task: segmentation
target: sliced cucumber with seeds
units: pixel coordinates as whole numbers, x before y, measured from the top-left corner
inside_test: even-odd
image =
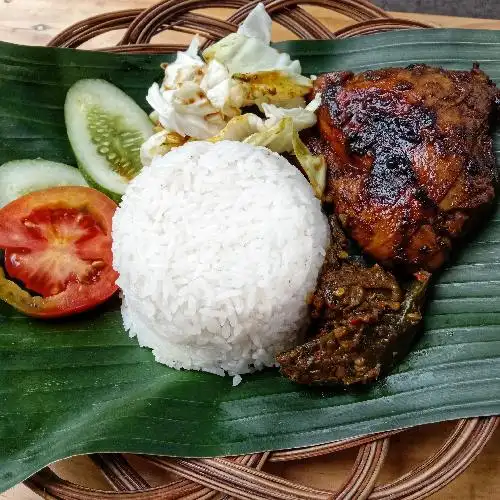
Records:
[[[86,79],[75,83],[68,92],[65,104],[65,118],[68,136],[79,165],[85,178],[93,185],[118,202],[131,179],[141,170],[140,147],[153,133],[153,125],[146,113],[128,96],[115,86],[103,80]]]
[[[24,160],[17,160],[8,162],[0,166],[0,208],[14,200],[28,193],[52,187],[61,186],[87,186],[87,183],[78,169],[64,164],[40,159],[28,159]]]

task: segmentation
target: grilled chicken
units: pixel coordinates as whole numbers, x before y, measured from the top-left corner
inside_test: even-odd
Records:
[[[322,103],[318,112],[318,123],[321,139],[309,141],[309,146],[317,153],[324,153],[328,166],[325,200],[332,202],[342,225],[363,250],[380,263],[412,271],[420,269],[434,270],[441,266],[453,242],[493,199],[497,175],[490,134],[490,127],[497,98],[497,88],[477,66],[470,71],[449,71],[424,65],[414,65],[407,68],[391,68],[361,73],[339,72],[321,75],[315,82],[314,92],[321,92]]]
[[[377,264],[370,267],[358,256],[350,256],[348,252],[348,241],[337,222],[335,216],[331,216],[332,242],[319,275],[317,287],[311,299],[310,308],[312,321],[309,331],[309,341],[277,356],[283,374],[298,383],[319,385],[332,384],[348,385],[373,381],[392,367],[394,363],[406,354],[421,323],[421,311],[430,274],[420,271],[408,286],[402,288],[392,274]]]

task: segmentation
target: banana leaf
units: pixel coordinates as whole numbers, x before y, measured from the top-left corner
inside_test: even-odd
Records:
[[[263,450],[305,446],[358,435],[450,419],[500,413],[500,210],[496,206],[483,228],[472,235],[435,282],[425,317],[425,329],[410,354],[389,376],[372,386],[349,390],[321,390],[298,386],[271,370],[243,377],[243,383],[233,389],[230,379],[200,372],[176,371],[154,362],[151,351],[139,347],[123,330],[117,299],[93,312],[65,320],[41,322],[20,315],[4,304],[0,305],[0,491],[9,488],[47,464],[71,455],[98,452],[128,452],[185,456],[208,456],[249,453]],[[68,87],[81,78],[103,78],[119,86],[146,109],[145,94],[150,83],[161,78],[160,63],[170,59],[166,56],[118,55],[48,48],[25,47],[1,43],[0,48],[0,161],[39,157],[76,165],[65,131],[62,107]],[[278,43],[278,48],[299,59],[306,74],[342,69],[358,70],[423,62],[455,69],[469,69],[475,61],[500,84],[500,32],[453,30],[411,30],[338,41]],[[499,155],[500,134],[495,135],[495,149]]]

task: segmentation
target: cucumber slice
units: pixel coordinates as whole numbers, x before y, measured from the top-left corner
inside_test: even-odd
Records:
[[[65,104],[65,119],[68,136],[79,166],[84,176],[90,183],[117,201],[119,201],[129,182],[141,170],[140,147],[153,133],[153,125],[148,116],[129,96],[113,85],[103,80],[88,79],[78,81],[68,91]]]
[[[87,186],[87,183],[77,168],[60,163],[38,159],[32,160],[27,159],[23,160],[17,160],[8,162],[0,166],[0,208],[23,195],[35,191],[58,186]]]

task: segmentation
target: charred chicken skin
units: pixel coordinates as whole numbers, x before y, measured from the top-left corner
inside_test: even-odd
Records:
[[[490,133],[490,128],[498,98],[497,89],[484,73],[475,67],[470,71],[449,71],[418,64],[405,69],[392,68],[358,74],[343,72],[324,74],[315,80],[314,93],[321,92],[321,105],[318,111],[319,136],[303,136],[314,153],[324,155],[328,166],[324,200],[337,214],[330,217],[332,240],[310,302],[311,323],[306,343],[276,356],[283,374],[298,383],[348,385],[373,381],[389,370],[408,350],[420,326],[427,287],[433,270],[442,265],[453,242],[493,199],[498,178]],[[349,256],[349,243],[337,222],[337,218],[351,237],[380,264],[415,274],[403,287],[391,272],[377,264],[371,266],[362,258]]]
[[[321,92],[322,103],[318,112],[318,123],[321,139],[309,143],[313,150],[325,156],[328,167],[325,200],[334,204],[335,211],[343,227],[362,249],[382,264],[414,271],[421,269],[433,271],[442,265],[453,242],[469,225],[470,221],[494,198],[497,175],[490,133],[490,127],[498,95],[496,87],[482,71],[475,67],[470,71],[450,71],[424,65],[414,65],[407,68],[391,68],[355,74],[346,71],[320,75],[315,82],[314,93]]]

